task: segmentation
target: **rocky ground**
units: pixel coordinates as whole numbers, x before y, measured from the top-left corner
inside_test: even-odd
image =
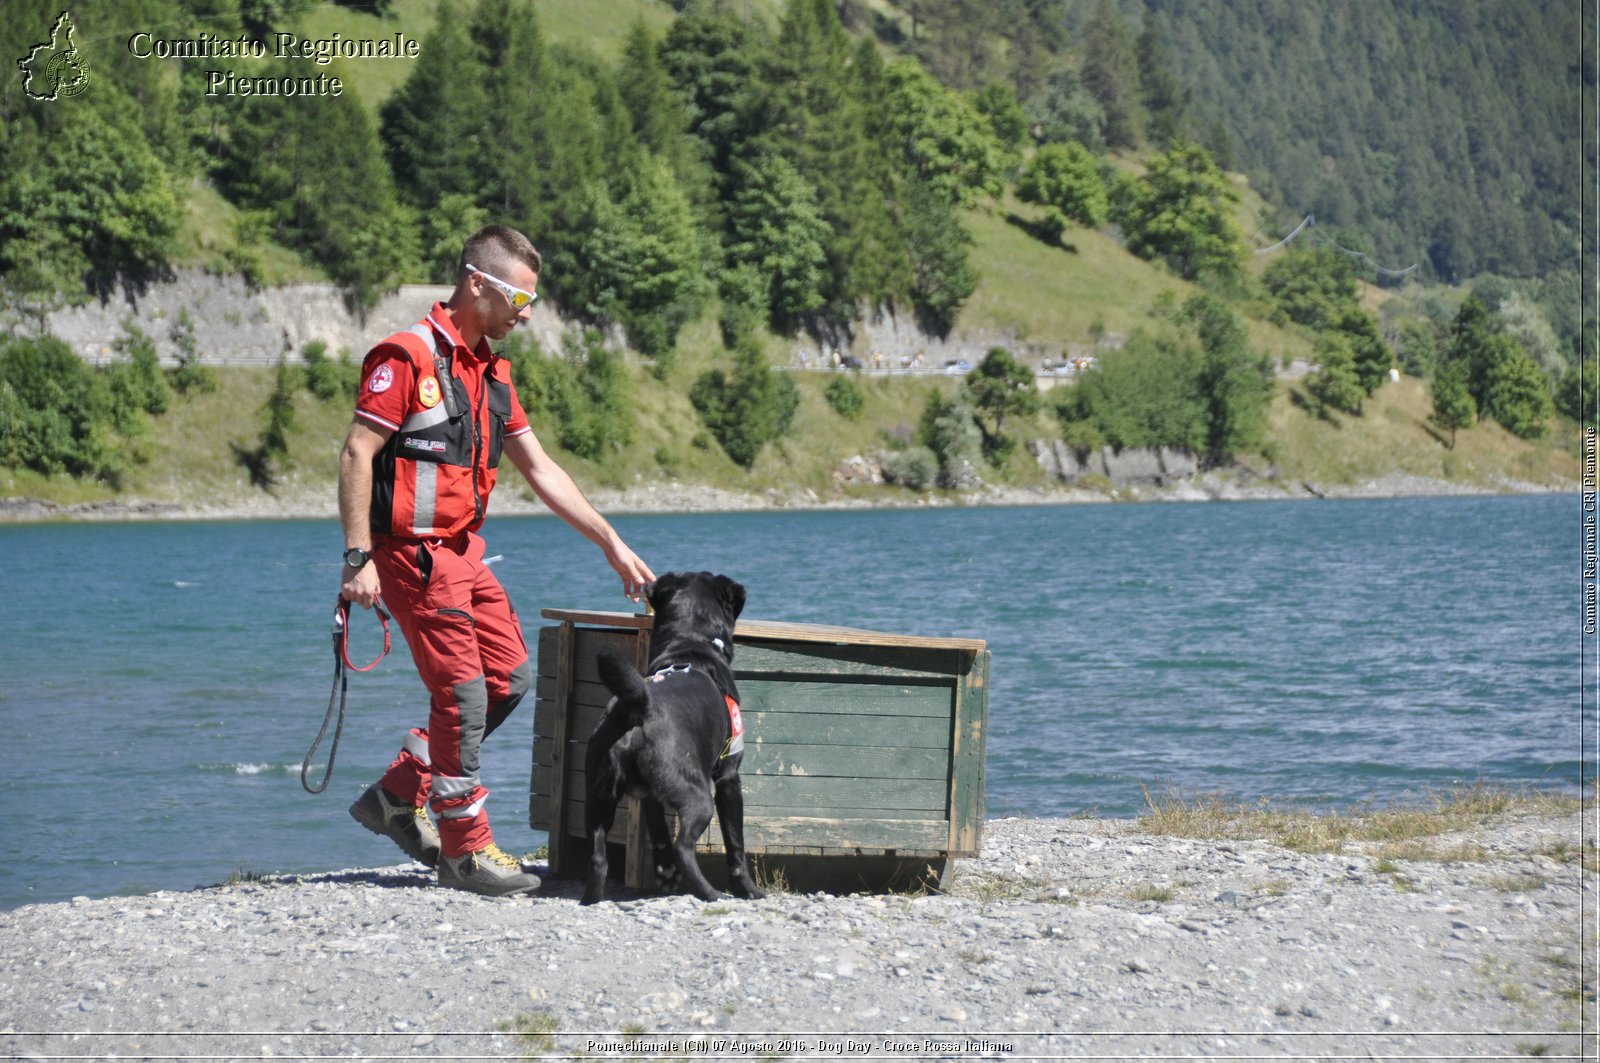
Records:
[[[27,906],[0,915],[0,1054],[19,1059],[142,1058],[1000,1058],[1595,1058],[1594,972],[1596,881],[1584,813],[1510,815],[1464,834],[1432,838],[1401,855],[1357,842],[1334,854],[1296,852],[1267,841],[1189,840],[1150,834],[1131,821],[1009,819],[986,823],[981,858],[956,863],[943,893],[839,896],[777,892],[760,902],[621,894],[618,901],[580,908],[576,882],[550,882],[538,898],[491,900],[437,889],[419,865],[241,882],[206,889]]]

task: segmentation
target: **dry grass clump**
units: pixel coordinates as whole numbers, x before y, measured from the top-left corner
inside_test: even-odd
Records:
[[[1578,796],[1529,789],[1516,791],[1480,784],[1430,794],[1423,804],[1342,812],[1322,808],[1310,803],[1261,799],[1251,805],[1219,794],[1187,794],[1170,787],[1158,796],[1142,786],[1148,810],[1137,822],[1146,833],[1197,839],[1267,840],[1299,852],[1339,852],[1347,842],[1377,842],[1415,860],[1428,851],[1440,860],[1482,860],[1482,853],[1471,847],[1435,851],[1420,844],[1420,840],[1469,828],[1510,813],[1563,814],[1580,810],[1586,805]]]

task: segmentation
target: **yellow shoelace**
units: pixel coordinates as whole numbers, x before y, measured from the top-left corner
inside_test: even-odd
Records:
[[[521,865],[518,860],[502,850],[496,844],[492,843],[484,849],[479,851],[476,855],[494,862],[510,870],[521,872]]]

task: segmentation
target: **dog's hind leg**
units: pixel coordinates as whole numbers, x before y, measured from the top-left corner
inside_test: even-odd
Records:
[[[709,793],[694,791],[678,809],[679,829],[673,850],[680,876],[691,892],[704,901],[718,900],[722,895],[705,877],[700,869],[695,853],[695,844],[708,828],[713,814],[713,804]]]
[[[673,840],[663,806],[658,800],[648,796],[640,800],[651,846],[657,888],[664,892],[675,892],[681,887],[681,877],[674,854]]]
[[[586,758],[586,777],[585,832],[592,842],[588,881],[580,903],[587,905],[603,900],[608,870],[607,836],[613,827],[617,805],[621,799],[626,776],[624,758],[630,756],[637,731],[627,732],[618,737],[606,733],[607,727],[604,721],[590,741]]]
[[[747,899],[762,899],[765,895],[756,885],[749,870],[743,832],[743,809],[742,786],[739,774],[735,769],[716,782],[715,801],[727,862],[730,892],[736,896]]]

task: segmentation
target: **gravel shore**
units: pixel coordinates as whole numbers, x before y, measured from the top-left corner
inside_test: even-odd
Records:
[[[776,893],[760,903],[619,894],[619,901],[581,909],[577,882],[551,881],[537,898],[490,900],[437,889],[420,864],[241,882],[187,891],[26,906],[0,915],[0,1054],[16,1059],[147,1058],[224,1059],[301,1058],[1152,1058],[1594,1058],[1594,874],[1582,867],[1584,814],[1509,814],[1463,834],[1439,836],[1401,856],[1358,842],[1335,854],[1303,854],[1266,841],[1198,841],[1151,835],[1133,821],[1010,819],[986,822],[981,858],[956,863],[942,894],[837,896]]]
[[[788,509],[864,509],[1087,504],[1127,501],[1177,502],[1447,496],[1576,492],[1577,483],[1540,484],[1507,480],[1488,486],[1463,484],[1398,473],[1352,484],[1324,485],[1263,478],[1224,469],[1162,485],[1130,485],[1110,492],[1058,485],[1021,487],[985,486],[962,491],[915,492],[891,487],[858,488],[822,495],[805,487],[752,493],[676,481],[645,482],[626,488],[594,487],[585,492],[601,513],[612,514],[735,512]],[[69,505],[28,497],[0,497],[0,524],[58,520],[91,521],[291,519],[334,519],[337,515],[334,485],[290,482],[269,493],[245,487],[200,501],[132,498]],[[494,515],[541,515],[549,511],[523,491],[502,487],[493,498]]]

